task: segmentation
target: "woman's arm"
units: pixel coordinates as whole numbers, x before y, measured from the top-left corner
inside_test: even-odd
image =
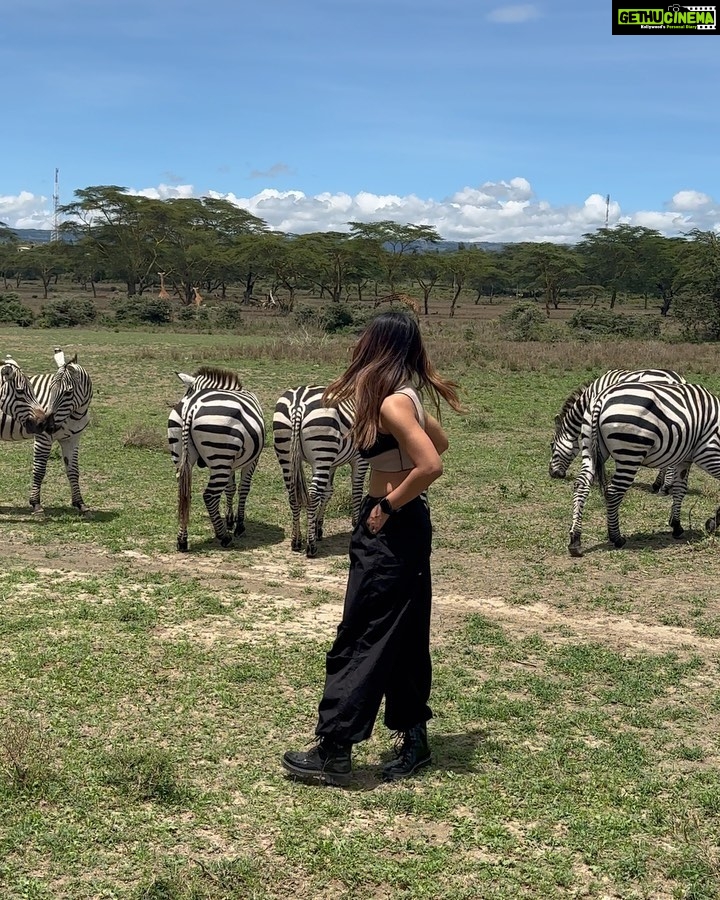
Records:
[[[446,433],[438,421],[432,415],[425,414],[425,430],[432,442],[438,454],[442,455],[449,448],[449,442]]]
[[[381,407],[380,420],[381,429],[394,435],[404,455],[414,461],[414,466],[405,479],[388,493],[387,498],[394,508],[399,508],[424,492],[443,473],[443,464],[438,451],[430,434],[425,431],[416,418],[415,407],[411,399],[403,394],[392,394],[384,400]],[[444,433],[438,424],[437,432],[432,425],[431,431],[443,446]]]

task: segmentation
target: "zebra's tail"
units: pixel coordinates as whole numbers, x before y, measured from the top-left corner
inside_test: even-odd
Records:
[[[303,418],[302,406],[298,404],[292,408],[291,417],[290,458],[290,491],[301,510],[308,507],[309,497],[305,475],[302,463],[303,458],[301,442],[301,430]]]
[[[183,418],[178,468],[177,474],[178,480],[178,518],[180,529],[186,530],[189,524],[192,490],[192,463],[188,452],[190,439],[190,428],[187,415]]]
[[[602,407],[602,400],[598,398],[592,408],[591,417],[590,451],[595,476],[598,486],[604,497],[606,496],[607,484],[607,475],[605,467],[605,458],[602,451],[602,439],[600,434],[599,423],[600,412]]]

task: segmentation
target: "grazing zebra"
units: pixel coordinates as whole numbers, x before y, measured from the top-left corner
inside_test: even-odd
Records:
[[[34,514],[42,514],[41,491],[53,443],[59,441],[66,473],[70,485],[72,505],[86,518],[91,514],[82,497],[79,481],[79,438],[89,422],[89,406],[93,393],[92,381],[86,370],[78,364],[76,355],[68,362],[60,348],[54,348],[54,358],[57,368],[56,372],[31,376],[29,380],[38,404],[46,411],[48,418],[48,428],[40,433],[29,430],[19,419],[3,417],[0,423],[0,440],[11,441],[23,440],[34,435],[32,482],[29,504]]]
[[[237,536],[244,533],[245,506],[252,478],[265,442],[265,428],[262,409],[255,395],[243,389],[239,377],[228,370],[211,367],[201,367],[193,375],[177,374],[186,386],[186,395],[171,411],[168,422],[168,442],[178,479],[178,509],[179,527],[176,549],[183,552],[188,551],[188,532],[193,465],[210,469],[210,478],[203,497],[216,536],[224,548],[232,543],[231,528]],[[236,517],[233,508],[233,501],[236,490],[235,470],[240,470],[241,476]],[[227,502],[227,511],[224,519],[220,513],[220,502],[224,492]]]
[[[24,374],[16,361],[8,355],[0,368],[0,433],[8,426],[17,430],[22,429],[29,435],[38,435],[50,424],[45,409],[38,403],[30,380]]]
[[[351,467],[352,503],[352,522],[356,524],[359,514],[365,477],[369,463],[358,456],[349,435],[354,419],[354,407],[349,403],[341,403],[338,408],[322,406],[324,387],[311,385],[288,390],[278,399],[273,416],[274,449],[282,470],[292,514],[292,550],[301,551],[304,545],[300,531],[300,515],[303,507],[307,508],[307,537],[306,556],[311,559],[317,555],[317,541],[322,539],[324,515],[327,504],[332,495],[335,470],[347,462]],[[308,489],[303,463],[308,463],[312,470],[312,478]]]
[[[581,523],[583,508],[595,476],[606,498],[608,538],[618,548],[625,544],[619,528],[619,505],[641,466],[673,468],[672,505],[669,523],[676,538],[683,534],[680,518],[681,504],[687,490],[688,472],[692,463],[720,480],[720,400],[701,386],[690,384],[625,382],[609,388],[598,397],[584,419],[581,436],[582,466],[576,482],[569,550],[571,556],[581,556]],[[609,456],[615,461],[615,471],[608,484],[604,465]],[[712,533],[716,528],[720,511],[719,506],[713,518],[707,520],[706,529]]]
[[[631,381],[638,382],[655,381],[677,383],[685,383],[685,379],[673,370],[656,369],[628,370],[615,369],[607,372],[593,381],[580,387],[568,396],[555,420],[555,432],[551,446],[551,458],[549,466],[549,474],[551,478],[564,478],[570,465],[578,454],[580,447],[580,434],[583,421],[586,412],[605,389],[619,383]],[[672,474],[661,470],[652,485],[652,491],[657,492],[662,488],[664,493],[668,493],[672,479]]]

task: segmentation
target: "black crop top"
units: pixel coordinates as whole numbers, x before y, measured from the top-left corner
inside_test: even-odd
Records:
[[[371,447],[358,450],[362,458],[371,460],[371,465],[374,470],[384,472],[392,472],[403,471],[414,468],[415,462],[404,454],[393,434],[378,432],[375,442]],[[420,424],[424,429],[425,419],[423,408],[419,397],[414,388],[408,385],[404,385],[395,392],[404,394],[412,400],[416,410],[416,415]]]

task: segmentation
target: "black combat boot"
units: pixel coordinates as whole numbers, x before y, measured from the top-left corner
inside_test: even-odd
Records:
[[[348,784],[351,779],[352,771],[351,754],[352,744],[335,740],[329,737],[320,737],[318,743],[309,752],[297,752],[289,751],[284,754],[282,764],[286,771],[296,779],[311,782],[315,781],[340,786]]]
[[[398,732],[398,741],[396,745],[397,757],[385,765],[382,770],[384,780],[393,781],[405,778],[431,763],[431,755],[427,739],[427,729],[426,722],[422,722],[403,732]]]

